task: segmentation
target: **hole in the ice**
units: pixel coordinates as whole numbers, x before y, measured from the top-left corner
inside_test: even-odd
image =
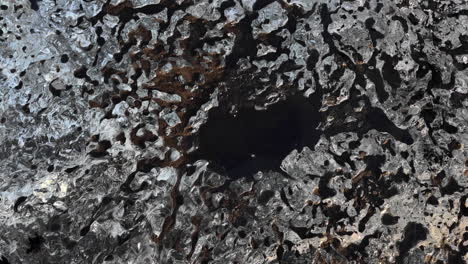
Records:
[[[31,253],[35,252],[40,251],[42,243],[44,242],[44,238],[42,236],[38,235],[36,235],[36,236],[28,238],[29,242],[29,249],[27,249],[27,253]]]
[[[275,104],[262,112],[251,108],[240,109],[236,116],[230,115],[226,109],[218,108],[211,111],[207,122],[200,130],[199,147],[196,153],[196,158],[209,160],[220,166],[230,177],[248,177],[259,171],[278,171],[282,160],[294,149],[300,150],[305,146],[312,148],[319,139],[320,134],[316,129],[320,120],[319,106],[321,98],[306,98],[301,95],[294,95],[284,101]]]
[[[39,9],[38,1],[39,2],[43,0],[29,0],[31,8],[32,9],[36,11],[40,10]]]

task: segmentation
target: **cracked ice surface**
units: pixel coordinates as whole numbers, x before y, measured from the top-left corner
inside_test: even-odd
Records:
[[[0,238],[1,263],[461,263],[467,262],[468,110],[468,4],[463,0],[328,1],[286,0],[19,0],[0,0]]]

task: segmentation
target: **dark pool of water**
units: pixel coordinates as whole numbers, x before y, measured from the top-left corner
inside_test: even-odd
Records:
[[[306,98],[301,95],[294,95],[286,100],[271,106],[266,110],[258,111],[252,108],[241,109],[236,116],[231,115],[224,109],[220,108],[214,109],[210,112],[208,122],[201,128],[199,138],[199,146],[196,156],[210,161],[216,166],[232,177],[248,177],[259,171],[278,171],[282,160],[294,149],[300,150],[305,146],[313,147],[321,135],[316,129],[320,121],[319,108],[319,98]]]

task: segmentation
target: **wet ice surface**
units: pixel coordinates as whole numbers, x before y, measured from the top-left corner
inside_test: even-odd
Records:
[[[463,1],[411,1],[201,0],[101,0],[97,1],[53,0],[0,1],[0,257],[2,263],[461,263],[467,262],[468,108],[468,53],[467,4]]]

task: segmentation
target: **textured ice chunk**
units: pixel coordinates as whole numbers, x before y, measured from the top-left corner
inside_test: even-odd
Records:
[[[182,122],[177,114],[177,113],[167,108],[160,112],[160,118],[161,118],[171,127],[173,127]]]
[[[273,2],[265,7],[259,11],[259,17],[253,21],[252,25],[254,28],[254,34],[257,35],[263,33],[269,33],[273,31],[278,29],[283,26],[287,23],[288,19],[287,15],[285,11],[278,2]]]

